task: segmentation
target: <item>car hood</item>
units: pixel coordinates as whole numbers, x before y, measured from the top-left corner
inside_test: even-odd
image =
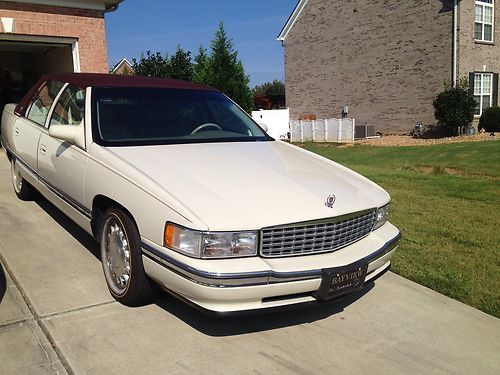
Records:
[[[186,216],[201,221],[211,230],[243,230],[332,217],[381,206],[389,201],[389,196],[385,191],[367,179],[344,167],[320,156],[280,141],[259,142],[215,143],[130,147],[110,147],[109,150],[157,183],[170,197],[174,197],[191,211]],[[335,202],[331,208],[326,205],[327,197],[335,195]]]

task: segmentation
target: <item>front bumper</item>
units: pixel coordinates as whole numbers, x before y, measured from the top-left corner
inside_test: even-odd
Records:
[[[169,251],[143,239],[142,244],[144,266],[147,274],[164,288],[176,295],[204,309],[217,312],[232,312],[268,308],[316,301],[312,294],[319,289],[322,279],[322,270],[326,268],[340,272],[350,269],[352,264],[361,262],[369,265],[364,284],[377,277],[390,268],[390,259],[397,247],[401,234],[390,222],[385,225],[359,241],[332,253],[289,258],[265,259],[260,258],[236,259],[218,261],[194,260]]]

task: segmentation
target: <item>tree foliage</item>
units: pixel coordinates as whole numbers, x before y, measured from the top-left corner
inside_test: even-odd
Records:
[[[133,69],[136,75],[140,76],[155,77],[184,80],[189,81],[193,81],[194,71],[191,59],[191,52],[183,50],[179,45],[175,53],[169,59],[168,55],[162,56],[160,52],[152,53],[148,50],[145,56],[143,53],[140,60],[132,59],[133,63]]]
[[[200,46],[198,51],[198,55],[194,56],[194,74],[193,81],[197,83],[203,84],[208,82],[208,65],[209,57],[207,54],[207,50]]]
[[[479,129],[483,129],[488,132],[500,132],[500,107],[490,107],[485,109],[484,109],[482,114],[478,125]]]
[[[170,71],[168,55],[162,56],[160,52],[152,53],[148,50],[146,53],[146,55],[142,54],[138,62],[135,58],[132,59],[132,63],[133,69],[136,75],[140,76],[153,77],[169,77]]]
[[[194,61],[191,57],[191,52],[183,50],[179,45],[177,51],[169,59],[168,55],[162,56],[159,52],[153,53],[149,51],[142,55],[139,61],[133,59],[133,68],[136,75],[143,76],[179,79],[209,85],[220,90],[236,102],[246,111],[250,111],[253,106],[252,93],[249,87],[249,78],[245,73],[242,62],[238,58],[238,52],[234,49],[232,41],[225,32],[224,26],[221,22],[211,45],[210,55],[205,48],[200,47]]]
[[[178,79],[188,81],[193,81],[194,75],[194,68],[191,59],[191,52],[183,50],[179,44],[176,51],[175,55],[172,55],[169,61],[169,78],[174,79]]]
[[[467,127],[472,123],[476,106],[476,101],[469,91],[468,79],[462,79],[457,82],[455,87],[446,86],[444,91],[439,94],[433,103],[435,110],[435,117],[443,127],[452,133],[456,133],[457,129],[463,129]]]
[[[238,58],[238,54],[233,47],[232,41],[226,34],[223,23],[220,23],[211,44],[211,53],[206,62],[205,83],[220,90],[239,104],[245,111],[251,111],[253,104],[251,91],[249,87],[249,78],[245,73],[242,62]]]
[[[253,95],[254,96],[261,96],[265,95],[269,96],[274,95],[285,95],[285,85],[282,81],[278,80],[274,80],[273,82],[267,82],[260,85],[255,86],[253,90],[252,89]]]

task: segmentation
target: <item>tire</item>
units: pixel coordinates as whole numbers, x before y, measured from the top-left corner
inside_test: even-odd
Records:
[[[128,306],[138,306],[152,302],[154,295],[152,285],[145,273],[142,260],[139,232],[133,220],[122,210],[115,207],[111,207],[105,212],[99,232],[99,243],[102,263],[104,274],[108,288],[112,296],[119,302]]]
[[[21,175],[17,160],[13,157],[11,161],[11,176],[12,184],[14,191],[19,199],[25,201],[29,201],[34,200],[37,196],[37,192]]]

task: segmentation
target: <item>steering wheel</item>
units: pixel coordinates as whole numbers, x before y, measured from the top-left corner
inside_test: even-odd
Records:
[[[218,125],[214,123],[205,123],[195,128],[190,134],[193,135],[206,128],[213,128],[219,131],[222,131],[222,128]]]

